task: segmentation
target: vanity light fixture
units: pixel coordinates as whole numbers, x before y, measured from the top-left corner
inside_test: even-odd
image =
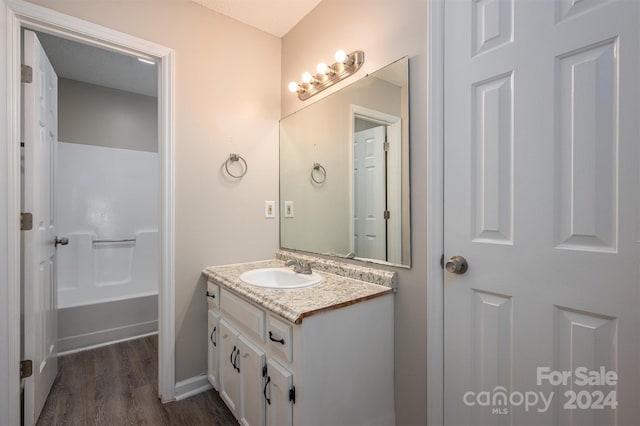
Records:
[[[358,71],[364,63],[364,51],[355,51],[348,54],[343,50],[338,50],[335,55],[336,62],[331,65],[321,62],[317,66],[315,76],[308,72],[302,74],[302,83],[298,83],[293,81],[288,84],[288,89],[293,93],[297,93],[299,99],[303,101],[311,97],[338,82],[348,77]]]

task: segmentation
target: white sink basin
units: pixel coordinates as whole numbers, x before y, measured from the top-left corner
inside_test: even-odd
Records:
[[[242,282],[252,285],[265,288],[278,289],[290,289],[308,287],[316,285],[322,282],[323,278],[318,273],[306,274],[297,273],[289,268],[264,268],[262,269],[257,269],[245,272],[239,276]]]

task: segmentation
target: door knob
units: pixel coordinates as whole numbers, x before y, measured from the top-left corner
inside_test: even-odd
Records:
[[[69,243],[69,239],[65,237],[61,238],[58,238],[56,235],[55,242],[55,247],[57,247],[59,245],[68,245]]]
[[[445,263],[445,268],[448,272],[456,274],[464,274],[468,268],[468,264],[465,258],[461,256],[453,256]]]

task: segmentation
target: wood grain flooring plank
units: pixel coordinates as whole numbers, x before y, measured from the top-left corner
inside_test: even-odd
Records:
[[[216,392],[211,390],[177,402],[162,404],[158,397],[158,349],[157,336],[146,337],[69,355],[59,358],[59,372],[37,424],[41,426],[57,425],[100,426],[143,425],[156,426],[193,426],[202,425],[237,426],[237,421]]]
[[[137,424],[141,426],[167,426],[171,425],[168,414],[163,405],[153,390],[153,386],[149,384],[138,388],[133,393],[133,401],[136,413]]]

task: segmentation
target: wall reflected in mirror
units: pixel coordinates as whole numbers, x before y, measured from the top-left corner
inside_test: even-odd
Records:
[[[403,58],[282,119],[280,125],[280,244],[282,248],[410,267],[409,147],[408,58]]]

